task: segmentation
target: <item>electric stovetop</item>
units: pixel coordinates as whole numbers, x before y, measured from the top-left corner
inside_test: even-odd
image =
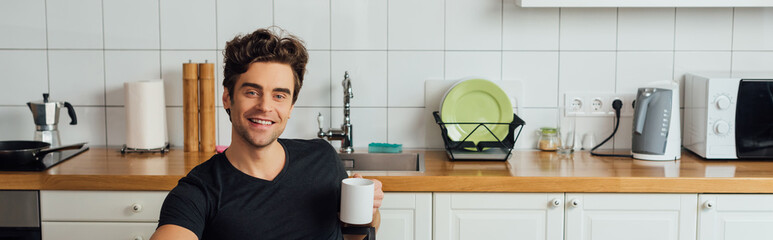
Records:
[[[47,154],[41,161],[36,162],[29,164],[9,167],[5,166],[0,167],[0,171],[43,171],[48,169],[77,155],[89,149],[90,148],[85,145],[79,149],[68,150],[64,150]]]

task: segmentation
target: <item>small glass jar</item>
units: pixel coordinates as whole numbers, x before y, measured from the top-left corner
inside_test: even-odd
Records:
[[[556,128],[551,128],[545,127],[540,129],[540,134],[538,144],[538,149],[545,151],[556,151],[561,145],[560,139],[558,136],[558,132]]]

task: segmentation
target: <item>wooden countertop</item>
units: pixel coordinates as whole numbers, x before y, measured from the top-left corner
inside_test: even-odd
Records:
[[[443,150],[406,150],[424,154],[426,172],[359,172],[368,178],[378,179],[384,183],[384,190],[392,192],[409,191],[444,192],[602,192],[697,193],[773,193],[773,161],[729,161],[705,160],[689,152],[684,152],[680,161],[655,162],[611,157],[594,157],[584,150],[570,155],[559,155],[551,152],[529,151],[513,151],[513,156],[506,162],[449,162]],[[121,155],[117,149],[105,149],[93,148],[44,172],[22,172],[0,171],[0,189],[85,190],[171,190],[188,171],[213,155],[195,152],[187,153],[176,149],[164,155],[153,153]]]

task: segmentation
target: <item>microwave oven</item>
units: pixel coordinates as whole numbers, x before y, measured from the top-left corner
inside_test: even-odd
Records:
[[[684,131],[682,144],[687,149],[706,159],[773,159],[773,74],[768,78],[741,78],[715,77],[693,74],[686,74],[684,86]]]

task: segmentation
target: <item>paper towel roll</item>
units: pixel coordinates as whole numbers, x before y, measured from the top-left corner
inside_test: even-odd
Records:
[[[166,116],[163,80],[149,80],[147,81],[141,81],[124,83],[126,120],[126,144],[128,148],[147,149],[160,148],[165,146],[168,141],[166,121]]]

